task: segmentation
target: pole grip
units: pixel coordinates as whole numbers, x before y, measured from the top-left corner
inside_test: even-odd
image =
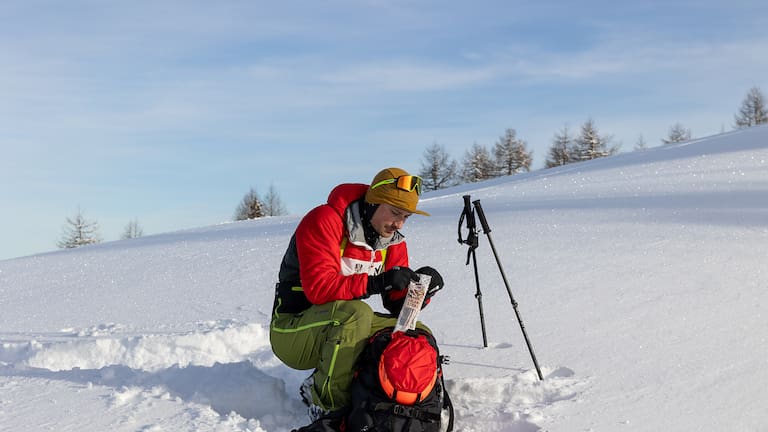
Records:
[[[484,233],[487,234],[491,232],[491,230],[488,224],[485,214],[483,210],[479,199],[473,202],[474,205],[482,226]]]
[[[466,215],[467,228],[468,228],[470,232],[470,237],[476,228],[475,220],[470,199],[470,195],[463,195],[464,203],[464,215]]]
[[[464,213],[469,213],[471,210],[471,204],[470,199],[471,201],[471,196],[469,195],[465,195],[463,196],[464,204]]]

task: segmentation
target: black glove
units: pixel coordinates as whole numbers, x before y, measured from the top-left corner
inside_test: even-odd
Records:
[[[419,281],[418,276],[409,267],[393,267],[393,268],[385,272],[375,276],[369,276],[367,288],[367,295],[381,294],[393,290],[402,290],[406,289],[411,281]]]
[[[444,284],[442,277],[436,270],[430,267],[422,267],[414,272],[418,275],[419,273],[431,276],[430,284],[427,291],[424,302],[422,304],[422,309],[429,303],[429,299],[438,291],[443,288]],[[398,316],[404,304],[406,293],[397,291],[390,291],[382,294],[382,299],[384,307],[389,311],[391,315]]]
[[[427,275],[431,277],[430,283],[427,291],[424,303],[422,308],[428,303],[430,298],[436,293],[443,288],[444,284],[443,278],[438,271],[431,267],[427,266],[415,270],[415,273]]]

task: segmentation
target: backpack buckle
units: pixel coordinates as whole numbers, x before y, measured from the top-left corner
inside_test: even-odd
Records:
[[[421,412],[420,408],[410,406],[406,406],[397,404],[395,404],[393,408],[394,414],[406,417],[415,418],[420,418]]]

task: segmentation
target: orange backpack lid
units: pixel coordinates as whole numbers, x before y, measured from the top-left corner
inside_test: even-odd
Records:
[[[400,332],[394,332],[390,342],[381,355],[378,370],[379,380],[382,388],[388,397],[404,405],[412,405],[420,401],[431,392],[439,376],[438,357],[437,351],[425,336],[421,334],[415,336]]]

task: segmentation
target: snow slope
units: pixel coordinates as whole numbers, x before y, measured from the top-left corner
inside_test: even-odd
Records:
[[[768,269],[768,128],[758,127],[679,144],[426,194],[423,206],[433,217],[412,217],[405,228],[413,266],[432,265],[442,272],[447,285],[422,316],[452,360],[445,372],[457,412],[458,431],[768,431]],[[0,431],[287,431],[307,421],[296,389],[308,372],[287,369],[270,353],[268,322],[278,264],[299,217],[292,216],[213,226],[4,261],[0,261]],[[481,234],[477,254],[490,347],[483,348],[472,267],[465,265],[467,248],[457,242],[457,224],[465,193],[481,201],[492,229],[491,234],[546,379],[538,380],[486,236]]]

